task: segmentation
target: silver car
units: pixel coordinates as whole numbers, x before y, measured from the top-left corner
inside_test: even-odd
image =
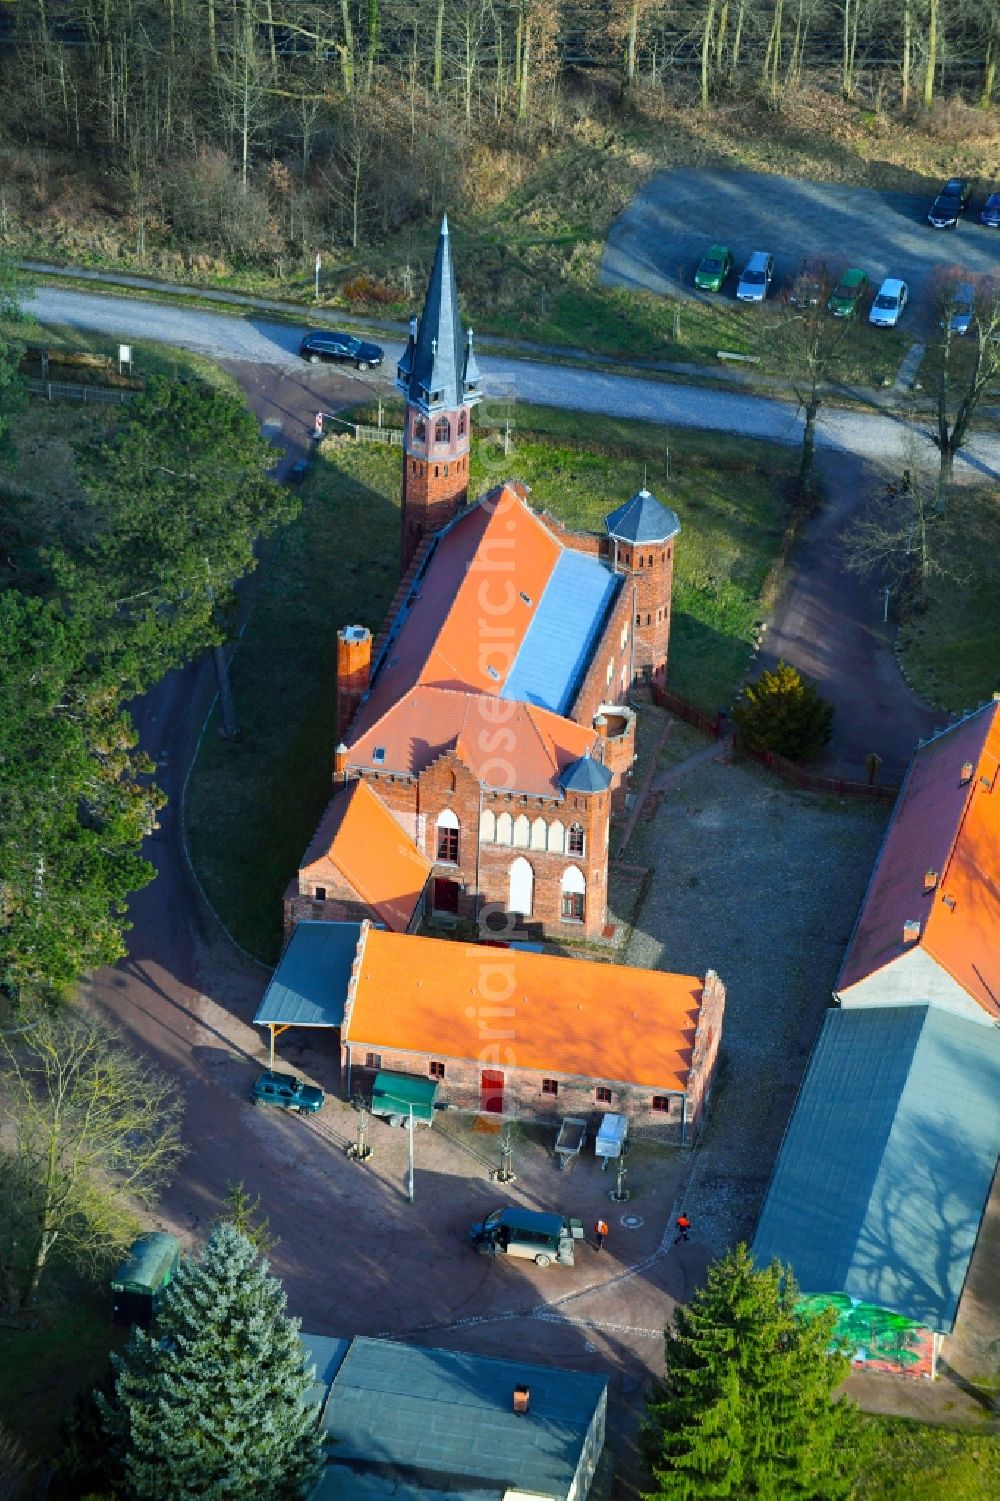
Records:
[[[754,302],[762,302],[766,297],[773,276],[774,266],[774,257],[770,253],[755,251],[750,256],[740,276],[736,291],[736,295],[739,300]]]

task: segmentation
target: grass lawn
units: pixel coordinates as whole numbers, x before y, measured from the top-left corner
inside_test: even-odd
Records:
[[[955,488],[950,497],[947,536],[941,542],[940,559],[944,572],[933,577],[929,586],[929,603],[924,613],[905,616],[899,635],[904,670],[914,689],[932,702],[953,711],[974,707],[1000,688],[1000,590],[997,586],[996,558],[1000,553],[1000,492],[995,487]]]
[[[253,609],[233,667],[233,687],[245,737],[236,745],[219,739],[213,722],[206,733],[189,789],[187,823],[194,861],[212,902],[244,949],[273,963],[280,948],[281,896],[321,816],[331,788],[336,629],[359,622],[377,632],[397,586],[400,449],[342,441],[328,444],[304,487],[302,514],[263,559],[253,587]],[[625,421],[602,421],[598,449],[591,419],[569,412],[518,406],[515,451],[505,457],[500,439],[484,437],[474,445],[471,490],[476,495],[508,475],[529,483],[533,501],[573,527],[601,529],[604,515],[644,483],[680,513],[683,529],[677,551],[670,675],[672,687],[710,709],[729,702],[744,673],[763,583],[786,520],[784,478],[794,470],[795,454],[784,449]]]
[[[1000,1436],[886,1417],[866,1417],[865,1422],[873,1445],[856,1495],[858,1501],[995,1501],[1000,1493]]]
[[[196,378],[211,386],[237,391],[238,387],[234,379],[214,361],[196,353],[150,341],[130,341],[133,353],[132,374],[136,376],[164,376],[175,379]],[[120,339],[92,331],[31,320],[15,325],[0,322],[0,333],[13,337],[29,349],[41,348],[107,356],[117,362]],[[70,369],[53,369],[50,379],[69,382],[89,380],[88,374],[76,374]],[[35,410],[36,398],[31,398],[31,409]]]
[[[23,1331],[0,1328],[0,1409],[5,1427],[18,1438],[31,1455],[47,1461],[55,1453],[59,1424],[71,1412],[76,1395],[93,1388],[104,1374],[110,1350],[121,1348],[127,1337],[127,1330],[113,1327],[110,1320],[110,1294],[105,1285],[73,1284],[62,1289],[58,1305],[44,1315],[38,1328]]]

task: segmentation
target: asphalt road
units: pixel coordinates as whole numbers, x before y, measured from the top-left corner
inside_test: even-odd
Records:
[[[534,361],[482,356],[480,361],[487,393],[514,397],[519,401],[726,433],[793,444],[800,440],[802,419],[793,402]],[[270,365],[289,374],[306,370],[296,351],[302,331],[293,325],[252,317],[232,317],[189,308],[44,287],[27,300],[27,309],[43,320],[128,338],[156,340],[221,359]],[[820,413],[817,447],[893,465],[918,463],[920,448],[932,464],[936,452],[918,427],[918,451],[914,453],[913,430],[900,415],[826,408]],[[994,431],[975,435],[955,469],[1000,478],[1000,436]],[[389,383],[402,346],[388,344],[382,382]],[[372,371],[358,380],[371,389]]]
[[[925,219],[932,197],[792,179],[765,174],[676,169],[654,176],[640,191],[612,227],[602,260],[601,275],[605,283],[647,288],[656,292],[692,291],[694,271],[707,246],[716,241],[730,245],[739,269],[753,250],[767,250],[776,256],[775,290],[790,281],[804,256],[863,267],[875,284],[888,276],[903,278],[910,288],[911,304],[901,326],[916,325],[932,304],[934,275],[959,269],[980,275],[1000,272],[1000,232],[975,222],[984,195],[979,194],[956,230],[934,230]],[[723,295],[735,296],[735,276]]]

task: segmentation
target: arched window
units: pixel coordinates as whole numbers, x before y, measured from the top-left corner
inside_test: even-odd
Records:
[[[446,809],[441,812],[436,822],[437,832],[437,861],[457,865],[459,858],[459,835],[460,827],[458,818],[452,810]]]
[[[490,809],[483,809],[480,820],[480,842],[496,842],[496,816]]]
[[[457,431],[459,437],[464,437],[467,432],[467,420],[468,414],[464,408],[459,414]]]
[[[543,851],[547,848],[547,836],[548,830],[544,818],[538,817],[532,822],[531,833],[531,849]]]
[[[531,916],[533,908],[533,893],[534,875],[532,867],[524,857],[518,857],[510,867],[509,878],[509,894],[508,911],[527,917]]]
[[[548,834],[548,851],[558,853],[564,853],[565,847],[565,828],[561,820],[555,820],[550,824]]]
[[[530,845],[530,821],[526,815],[522,814],[515,819],[513,830],[513,847],[527,849]]]
[[[584,856],[585,844],[584,828],[577,823],[572,825],[569,831],[567,846],[567,853],[576,856]]]
[[[561,884],[561,918],[566,921],[585,921],[586,883],[583,873],[575,866],[569,866],[563,873]]]
[[[435,424],[434,437],[436,443],[446,443],[450,441],[450,421],[444,416],[438,418]]]
[[[510,813],[504,812],[497,817],[496,828],[496,843],[503,845],[511,845],[513,841],[513,821]]]
[[[426,440],[426,422],[421,416],[414,419],[413,428],[413,436],[415,440],[422,442]]]

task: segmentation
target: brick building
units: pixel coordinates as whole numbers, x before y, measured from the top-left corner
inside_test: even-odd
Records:
[[[680,1145],[689,1144],[702,1119],[714,1075],[725,1005],[725,988],[713,970],[701,978],[472,944],[448,944],[443,962],[441,940],[385,932],[363,924],[341,1022],[342,1066],[348,1092],[382,1068],[433,1078],[440,1084],[438,1099],[459,1109],[544,1121],[574,1114],[596,1124],[605,1111],[627,1115],[633,1132]]]
[[[470,414],[481,393],[471,336],[463,338],[445,221],[422,318],[414,321],[397,376],[406,400],[402,500],[403,579],[378,640],[363,626],[345,626],[338,639],[336,789],[317,839],[349,889],[358,892],[364,882],[354,869],[357,845],[331,809],[357,779],[365,781],[430,868],[422,909],[508,931],[512,918],[528,920],[549,934],[599,937],[605,927],[609,825],[612,808],[622,804],[634,755],[635,715],[628,701],[637,687],[666,677],[676,515],[643,489],[606,517],[606,535],[576,533],[530,508],[526,487],[504,483],[467,506]],[[317,891],[332,889],[328,872],[316,875],[316,840],[286,895],[286,928],[301,915],[322,915]]]

